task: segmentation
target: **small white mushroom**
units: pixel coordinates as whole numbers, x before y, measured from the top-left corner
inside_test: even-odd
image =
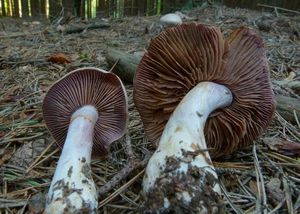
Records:
[[[174,26],[182,24],[182,17],[181,19],[180,15],[174,13],[164,14],[160,19],[160,23],[164,26],[167,27]]]

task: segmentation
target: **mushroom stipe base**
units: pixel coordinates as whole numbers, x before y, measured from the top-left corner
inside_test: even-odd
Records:
[[[67,173],[67,177],[63,179],[58,180],[53,184],[52,189],[51,195],[48,196],[46,203],[47,204],[46,213],[97,213],[97,206],[95,206],[95,202],[97,202],[97,197],[96,188],[93,181],[92,176],[90,165],[86,161],[84,157],[78,159],[81,170],[80,175],[77,182],[81,183],[80,185],[74,183],[71,178],[73,175],[73,166],[70,167]],[[93,198],[94,203],[90,203],[90,202],[85,195],[85,190],[89,190],[90,192],[89,198]]]
[[[145,213],[218,213],[222,213],[224,206],[222,199],[218,193],[213,189],[217,182],[216,176],[209,172],[191,164],[187,159],[194,159],[193,154],[187,152],[184,160],[173,157],[166,158],[167,166],[164,171],[156,181],[154,185],[147,194],[148,199],[144,206]],[[182,163],[186,164],[188,169],[187,173],[183,173],[179,170]],[[182,195],[193,195],[190,201],[186,201]]]

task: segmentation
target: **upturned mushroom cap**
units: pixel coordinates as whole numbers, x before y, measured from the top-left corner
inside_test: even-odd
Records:
[[[112,142],[118,139],[124,134],[127,123],[127,98],[125,89],[120,79],[115,74],[91,67],[87,68],[78,69],[70,73],[63,77],[55,83],[52,86],[48,91],[43,102],[43,117],[50,132],[61,149],[63,147],[66,137],[72,114],[81,107],[88,105],[94,106],[98,111],[98,119],[95,125],[92,156],[101,156],[106,154],[109,146]]]
[[[213,150],[209,153],[214,157],[231,153],[251,143],[260,135],[270,122],[274,113],[275,103],[271,86],[270,75],[262,39],[252,30],[244,27],[235,30],[227,39],[223,38],[219,28],[207,25],[191,23],[182,25],[168,29],[152,40],[147,52],[142,59],[137,69],[134,81],[134,101],[143,121],[146,134],[151,142],[157,144],[170,115],[187,92],[200,82],[205,81],[210,81],[227,86],[231,91],[234,97],[232,104],[228,107],[217,110],[211,114],[206,123],[204,131],[208,147]]]

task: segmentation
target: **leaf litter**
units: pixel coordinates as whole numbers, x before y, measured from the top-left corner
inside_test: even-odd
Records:
[[[6,18],[0,20],[6,27],[6,32],[0,38],[0,161],[0,210],[9,213],[41,213],[46,195],[59,157],[60,151],[48,131],[43,120],[41,108],[43,98],[50,85],[67,73],[79,67],[93,66],[108,70],[110,69],[105,60],[104,53],[107,48],[113,48],[131,53],[144,51],[152,37],[161,31],[158,15],[149,17],[128,17],[120,19],[109,19],[105,29],[89,29],[79,33],[65,34],[57,32],[55,26],[47,21],[43,21],[38,25],[29,25],[21,20]],[[300,165],[299,150],[300,140],[299,112],[293,111],[293,121],[288,120],[277,111],[272,123],[261,138],[256,141],[253,146],[244,149],[233,154],[214,161],[222,186],[227,213],[300,213]],[[133,85],[126,83],[126,89],[129,99],[129,120],[127,134],[113,145],[110,153],[106,158],[92,161],[93,178],[99,190],[99,213],[140,213],[144,202],[141,193],[141,186],[144,169],[153,150],[144,133],[141,120],[132,100]],[[300,17],[275,11],[263,12],[215,6],[199,8],[186,13],[195,21],[219,26],[226,35],[236,28],[243,25],[255,28],[264,39],[273,80],[283,80],[293,74],[292,79],[300,80]],[[300,95],[291,89],[274,84],[274,93],[299,99]],[[58,59],[48,60],[58,54]]]

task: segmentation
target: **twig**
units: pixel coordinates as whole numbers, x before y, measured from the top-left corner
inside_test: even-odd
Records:
[[[277,212],[283,205],[285,201],[286,200],[282,200],[274,209],[269,212],[269,214],[273,214],[277,213]]]
[[[299,122],[297,114],[295,110],[293,110],[294,116],[299,129],[300,129],[300,122]]]
[[[64,33],[67,34],[80,33],[86,30],[91,29],[108,28],[110,27],[110,25],[106,23],[92,23],[94,24],[90,24],[86,26],[80,27],[70,27],[65,30]]]
[[[20,207],[26,205],[28,202],[28,200],[20,200],[18,201],[14,200],[0,199],[0,209],[9,208]]]
[[[25,172],[28,173],[36,164],[40,159],[51,147],[54,143],[56,141],[52,141],[44,150],[28,167]]]
[[[292,200],[290,188],[286,179],[284,177],[283,182],[283,184],[285,195],[286,202],[288,210],[288,212],[289,214],[293,214],[296,212],[294,212]]]
[[[57,148],[56,149],[41,160],[39,162],[40,157],[42,157],[45,153],[48,149],[46,149],[46,151],[42,152],[44,153],[40,155],[36,161],[35,161],[27,168],[26,173],[27,173],[32,170],[32,169],[40,164],[44,161],[48,159],[50,157],[51,157],[61,149]]]
[[[276,11],[277,10],[281,10],[286,12],[297,13],[295,14],[300,14],[300,12],[298,11],[288,9],[280,7],[274,6],[263,4],[258,3],[257,6],[269,8],[274,9]]]
[[[236,214],[241,214],[243,213],[242,210],[241,210],[237,207],[234,205],[227,192],[226,188],[225,188],[223,183],[221,181],[220,183],[220,187],[223,193],[229,204],[233,210]]]
[[[134,161],[135,159],[136,161],[136,157],[133,151],[131,143],[131,139],[129,134],[130,133],[126,132],[125,137],[125,147],[126,155],[128,156],[129,162],[130,163]]]
[[[267,198],[264,185],[264,181],[263,177],[259,163],[256,151],[256,146],[257,145],[253,144],[253,148],[254,162],[256,175],[258,192],[257,203],[258,206],[257,211],[260,212],[261,212],[262,209],[264,214],[265,213],[267,214]],[[260,205],[262,204],[263,206],[261,209]],[[261,201],[262,199],[262,202]]]
[[[16,141],[25,141],[34,139],[41,136],[45,134],[46,133],[43,132],[39,133],[35,135],[26,137],[14,138],[9,139],[5,139],[0,142],[0,145],[6,143]]]
[[[26,33],[22,33],[18,32],[20,33],[15,33],[10,35],[4,36],[0,36],[0,39],[10,38],[14,38],[26,36],[35,35],[40,34],[48,30],[47,29],[40,31],[36,32]]]
[[[121,193],[125,190],[133,183],[144,173],[145,169],[144,169],[140,172],[134,177],[129,181],[122,186],[113,193],[106,198],[100,202],[99,207],[100,208],[104,206],[111,201]]]
[[[99,189],[98,193],[99,195],[99,197],[103,197],[105,195],[112,189],[119,184],[120,181],[124,179],[134,170],[141,167],[145,167],[145,166],[150,158],[150,155],[146,155],[143,161],[136,161],[132,163],[127,164],[124,168],[119,171],[112,179]]]

